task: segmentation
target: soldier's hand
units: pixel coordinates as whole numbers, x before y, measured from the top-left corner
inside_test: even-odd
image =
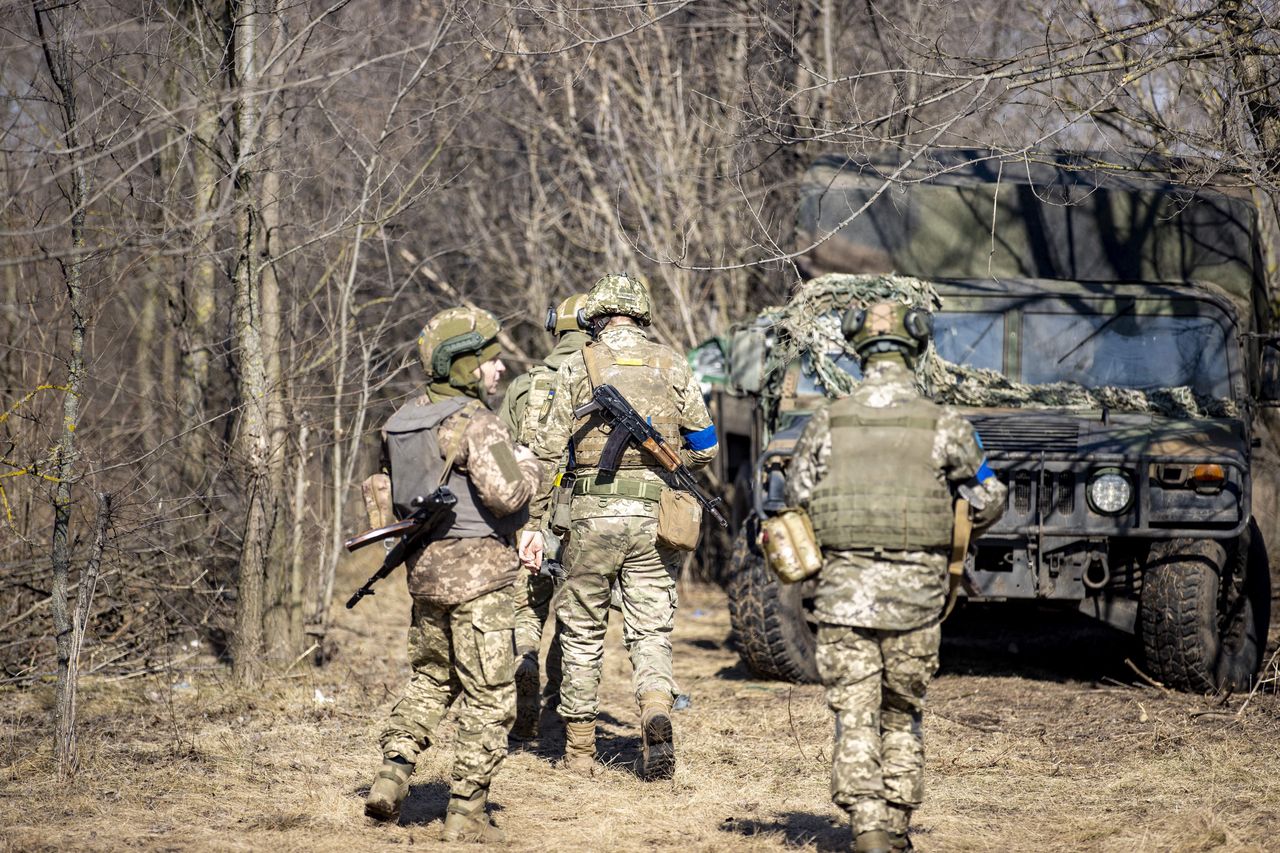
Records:
[[[543,561],[544,545],[542,532],[525,530],[521,533],[518,552],[521,563],[532,573],[537,573]]]

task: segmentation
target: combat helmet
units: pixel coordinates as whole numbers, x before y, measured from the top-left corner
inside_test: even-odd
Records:
[[[470,391],[479,385],[475,372],[480,364],[498,356],[501,348],[496,339],[502,327],[496,317],[489,312],[478,308],[461,307],[444,310],[433,316],[424,327],[416,340],[425,371],[433,384],[446,384]]]
[[[607,274],[598,280],[590,290],[579,313],[581,324],[586,328],[593,319],[605,316],[622,315],[631,317],[643,326],[651,323],[651,307],[648,284],[642,277],[626,274]]]
[[[933,318],[931,313],[902,303],[882,301],[873,303],[864,308],[853,306],[845,313],[842,324],[843,334],[863,363],[879,355],[900,355],[909,367],[914,367],[915,360],[924,350],[932,336]]]
[[[579,311],[584,305],[588,294],[582,293],[572,295],[563,301],[556,307],[548,308],[545,321],[545,330],[558,336],[568,332],[581,331],[586,331],[586,323],[579,318]]]

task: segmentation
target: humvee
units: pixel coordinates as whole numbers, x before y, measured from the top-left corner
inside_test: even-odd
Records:
[[[1259,218],[1249,192],[1218,183],[1190,186],[1174,176],[1175,163],[1108,173],[1073,155],[1011,160],[983,150],[931,155],[928,167],[901,168],[900,163],[821,158],[808,170],[798,215],[802,242],[822,242],[803,259],[808,276],[795,295],[839,315],[840,274],[902,274],[929,281],[942,301],[935,319],[935,354],[957,368],[932,393],[961,410],[975,426],[992,467],[1010,489],[1006,514],[971,551],[963,593],[970,600],[1033,599],[1070,606],[1139,637],[1147,673],[1167,686],[1195,692],[1248,689],[1260,666],[1270,621],[1271,573],[1267,547],[1276,532],[1276,449],[1265,415],[1277,388]],[[759,675],[797,681],[816,680],[812,602],[816,581],[784,586],[766,570],[757,542],[759,520],[783,508],[788,459],[810,413],[833,393],[814,366],[814,353],[780,346],[780,306],[767,309],[690,354],[692,363],[706,376],[725,447],[715,472],[727,488],[733,523],[726,582],[737,646],[744,663]],[[858,379],[857,360],[835,345],[823,361]]]

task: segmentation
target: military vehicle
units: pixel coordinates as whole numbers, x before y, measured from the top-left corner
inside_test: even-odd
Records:
[[[1007,512],[971,553],[963,593],[971,600],[1034,599],[1068,605],[1138,636],[1149,675],[1169,687],[1198,692],[1248,689],[1259,669],[1270,621],[1271,573],[1266,546],[1276,530],[1276,448],[1265,418],[1278,386],[1257,210],[1247,191],[1218,182],[1189,185],[1169,162],[1111,172],[1075,155],[1011,159],[983,150],[931,154],[927,167],[824,157],[809,169],[798,214],[802,244],[819,243],[803,260],[809,276],[787,305],[769,308],[691,354],[706,377],[724,441],[717,474],[729,490],[735,532],[726,581],[737,645],[744,662],[759,675],[797,681],[816,680],[811,603],[815,581],[783,586],[766,569],[757,543],[759,519],[783,508],[787,462],[807,417],[825,398],[845,393],[859,377],[857,363],[838,334],[840,313],[860,295],[905,282],[917,301],[936,298],[935,353],[921,369],[923,386],[938,400],[959,406],[975,426],[997,475],[1010,486]]]

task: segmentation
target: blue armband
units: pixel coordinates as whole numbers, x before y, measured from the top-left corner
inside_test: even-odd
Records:
[[[715,425],[712,424],[702,429],[692,432],[684,432],[684,440],[686,445],[690,450],[697,451],[705,450],[715,446],[718,442],[717,434]]]
[[[994,471],[989,467],[985,457],[975,474],[975,479],[980,483],[984,482],[989,479],[995,476]]]

